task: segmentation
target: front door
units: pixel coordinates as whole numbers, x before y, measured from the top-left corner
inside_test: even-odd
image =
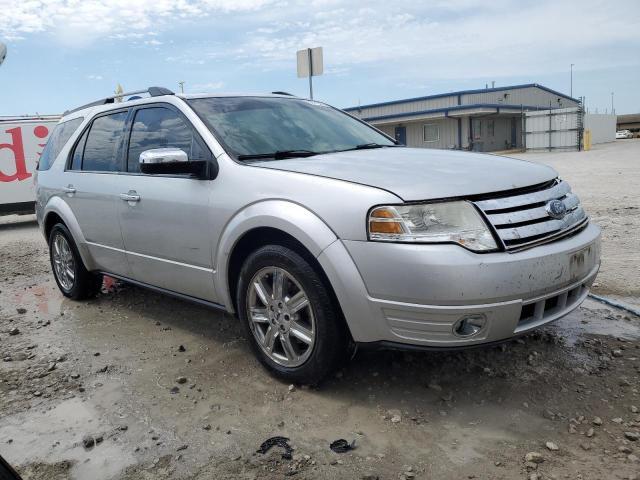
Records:
[[[121,178],[119,174],[122,168],[122,141],[127,113],[127,109],[98,116],[85,131],[72,149],[71,161],[64,175],[63,197],[71,209],[78,222],[92,257],[100,270],[115,274],[128,275],[128,266],[124,252],[124,246],[119,224],[118,213]]]
[[[146,175],[140,173],[138,163],[140,153],[148,149],[173,147],[183,149],[191,160],[211,160],[211,154],[202,140],[187,120],[175,107],[163,104],[136,109],[132,115],[130,137],[126,153],[128,174],[122,176],[122,197],[119,201],[120,222],[127,258],[133,279],[144,283],[205,300],[215,301],[211,247],[212,241],[210,200],[212,181],[195,179],[185,175]]]
[[[399,126],[395,127],[395,139],[398,143],[402,145],[406,145],[406,127],[404,126]]]

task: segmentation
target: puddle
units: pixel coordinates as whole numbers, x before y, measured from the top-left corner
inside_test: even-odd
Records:
[[[555,325],[567,338],[568,344],[574,344],[579,337],[585,334],[600,335],[624,339],[630,341],[640,339],[640,323],[631,315],[631,321],[616,317],[615,315],[620,314],[626,315],[626,313],[606,306],[599,302],[587,299],[584,303],[581,309],[557,321]]]
[[[54,463],[64,460],[69,460],[75,464],[70,471],[74,479],[108,480],[118,477],[124,468],[135,463],[135,459],[116,438],[111,438],[109,434],[114,428],[99,422],[100,414],[87,402],[75,398],[64,401],[51,410],[36,413],[32,411],[3,418],[0,424],[0,437],[3,441],[3,455],[10,464],[18,466],[35,462]],[[104,441],[90,450],[85,450],[81,441],[83,436],[88,433],[103,433]],[[5,443],[8,439],[12,439],[12,443]]]

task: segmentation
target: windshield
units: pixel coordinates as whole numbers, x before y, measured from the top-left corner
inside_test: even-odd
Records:
[[[395,146],[394,142],[374,129],[338,110],[324,104],[303,99],[272,97],[212,97],[188,100],[190,104],[217,137],[233,155],[240,159],[263,158],[287,158],[283,153],[293,156],[309,156],[315,154],[362,148],[371,148],[389,146]]]

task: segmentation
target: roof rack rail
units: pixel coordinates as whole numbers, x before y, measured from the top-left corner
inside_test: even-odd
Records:
[[[146,89],[129,92],[124,92],[115,94],[93,102],[81,106],[74,109],[65,111],[62,116],[87,108],[106,104],[115,103],[115,99],[142,93],[148,93],[152,97],[167,95],[174,95],[174,92],[166,88],[162,87],[153,86]]]
[[[281,91],[273,91],[272,94],[277,95],[296,96],[292,94],[287,92]]]

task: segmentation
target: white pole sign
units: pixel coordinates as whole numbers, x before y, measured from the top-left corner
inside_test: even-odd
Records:
[[[313,94],[312,77],[322,75],[323,73],[323,51],[322,47],[317,47],[313,48],[309,48],[297,51],[297,77],[302,78],[309,77],[310,98],[313,99]]]

